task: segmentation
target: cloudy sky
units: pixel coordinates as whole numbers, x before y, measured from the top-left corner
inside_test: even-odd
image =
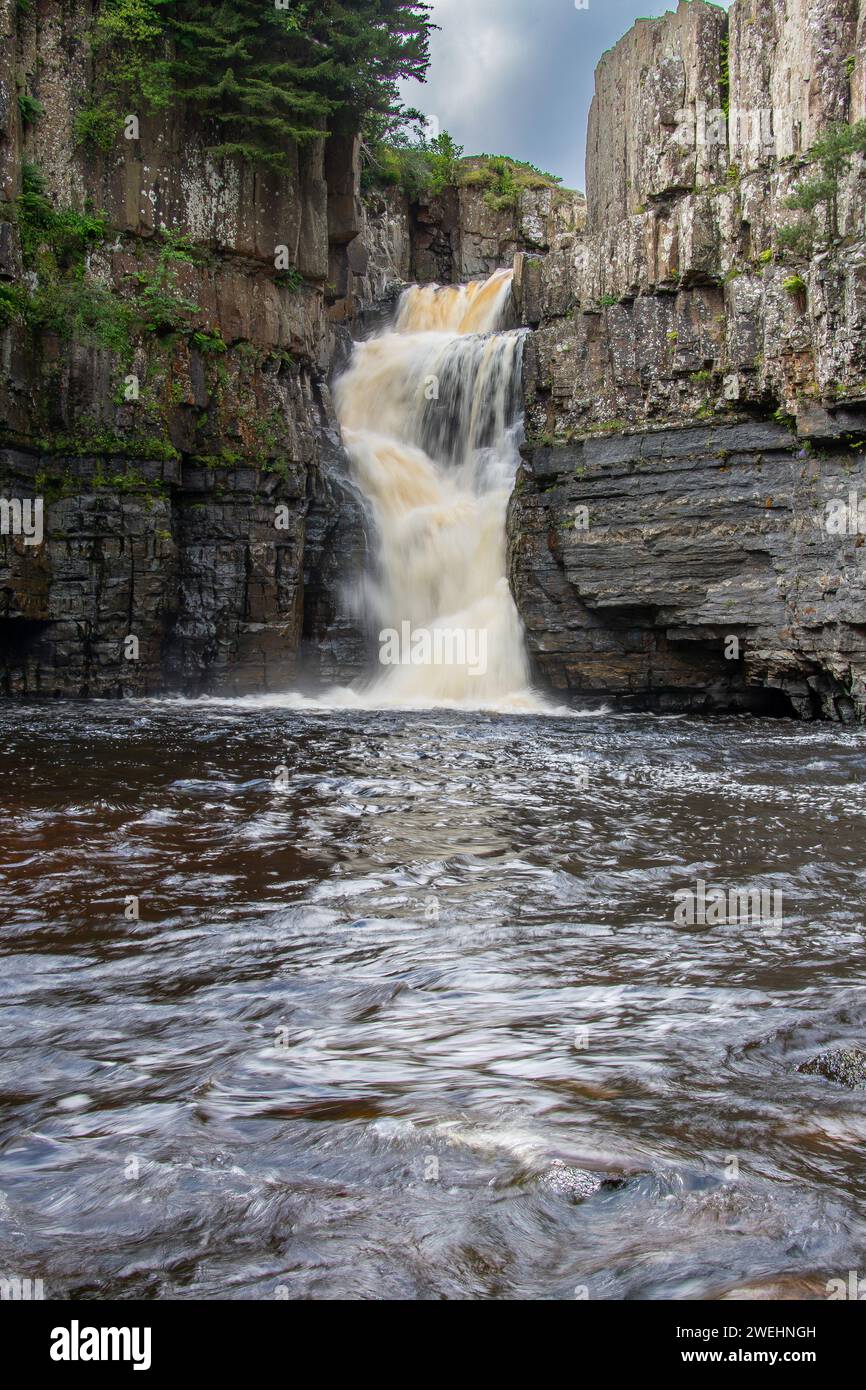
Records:
[[[574,0],[431,0],[434,21],[442,28],[431,37],[432,60],[426,84],[404,83],[403,99],[434,116],[468,153],[510,154],[561,176],[567,186],[583,188],[586,122],[593,91],[593,70],[601,54],[622,36],[638,16],[656,16],[676,7],[676,0],[588,0],[588,8],[577,8]]]

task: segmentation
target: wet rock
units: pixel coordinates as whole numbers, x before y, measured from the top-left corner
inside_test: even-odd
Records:
[[[850,461],[846,449],[829,450],[818,459],[802,458],[795,436],[774,422],[624,435],[527,450],[508,516],[509,574],[537,674],[557,689],[623,700],[644,708],[760,710],[845,721],[863,715],[866,686],[866,636],[857,613],[866,598],[866,582],[859,536],[830,534],[822,521],[828,502],[848,496]]]
[[[800,1073],[820,1076],[833,1083],[852,1089],[866,1088],[866,1053],[858,1047],[831,1049],[799,1065],[797,1069]]]
[[[606,1189],[613,1190],[621,1185],[621,1180],[571,1166],[556,1158],[538,1180],[538,1186],[544,1190],[566,1198],[571,1201],[578,1202],[585,1200],[599,1191]]]
[[[352,479],[335,427],[325,437],[325,467],[311,475],[308,483],[309,505],[306,517],[304,559],[304,620],[301,653],[301,675],[315,682],[344,683],[370,669],[375,657],[374,634],[366,632],[355,600],[359,577],[369,572],[371,528],[361,493]]]

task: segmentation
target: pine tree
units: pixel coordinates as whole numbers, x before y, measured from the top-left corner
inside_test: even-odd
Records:
[[[279,168],[290,166],[292,144],[305,142],[341,125],[358,124],[365,113],[378,112],[392,116],[400,110],[397,81],[407,76],[423,79],[429,60],[429,5],[408,0],[292,0],[291,8],[277,8],[273,0],[177,0],[104,0],[98,31],[104,44],[113,45],[120,68],[116,87],[133,81],[145,103],[164,106],[167,79],[172,100],[181,100],[213,122],[217,134],[211,151],[218,156],[236,156]]]
[[[280,166],[285,159],[287,142],[300,142],[320,134],[337,103],[325,91],[332,60],[326,49],[314,54],[295,11],[283,12],[258,0],[225,0],[219,4],[188,3],[177,7],[169,19],[169,31],[176,47],[172,70],[178,96],[217,124],[220,137],[213,150],[216,155],[234,155]]]

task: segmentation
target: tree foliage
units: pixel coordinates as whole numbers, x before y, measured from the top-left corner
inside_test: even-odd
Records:
[[[359,123],[363,114],[375,112],[392,117],[402,112],[396,83],[406,77],[424,78],[429,59],[429,5],[411,0],[292,0],[282,9],[270,0],[103,0],[95,36],[96,47],[109,54],[105,85],[119,97],[156,110],[180,99],[212,122],[215,135],[212,153],[245,158],[277,168],[290,166],[289,144],[306,142],[343,123]]]
[[[842,122],[829,125],[808,153],[810,162],[819,166],[821,172],[801,181],[795,190],[783,201],[786,207],[808,214],[797,223],[783,229],[779,235],[779,244],[786,248],[807,255],[818,235],[818,227],[814,215],[820,208],[824,211],[826,240],[833,243],[839,236],[838,198],[840,177],[848,170],[853,156],[866,154],[866,119],[852,124]]]

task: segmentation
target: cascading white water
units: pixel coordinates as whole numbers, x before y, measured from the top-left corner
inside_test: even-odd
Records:
[[[505,513],[519,457],[517,447],[523,330],[496,331],[509,297],[512,271],[497,271],[489,280],[456,287],[414,287],[404,291],[392,330],[356,346],[351,365],[336,387],[336,402],[346,447],[375,520],[379,546],[377,574],[365,580],[361,600],[378,631],[413,635],[412,650],[402,643],[402,664],[384,664],[367,695],[374,704],[439,704],[537,706],[529,681],[521,624],[506,579]],[[426,653],[420,637],[430,634]]]

